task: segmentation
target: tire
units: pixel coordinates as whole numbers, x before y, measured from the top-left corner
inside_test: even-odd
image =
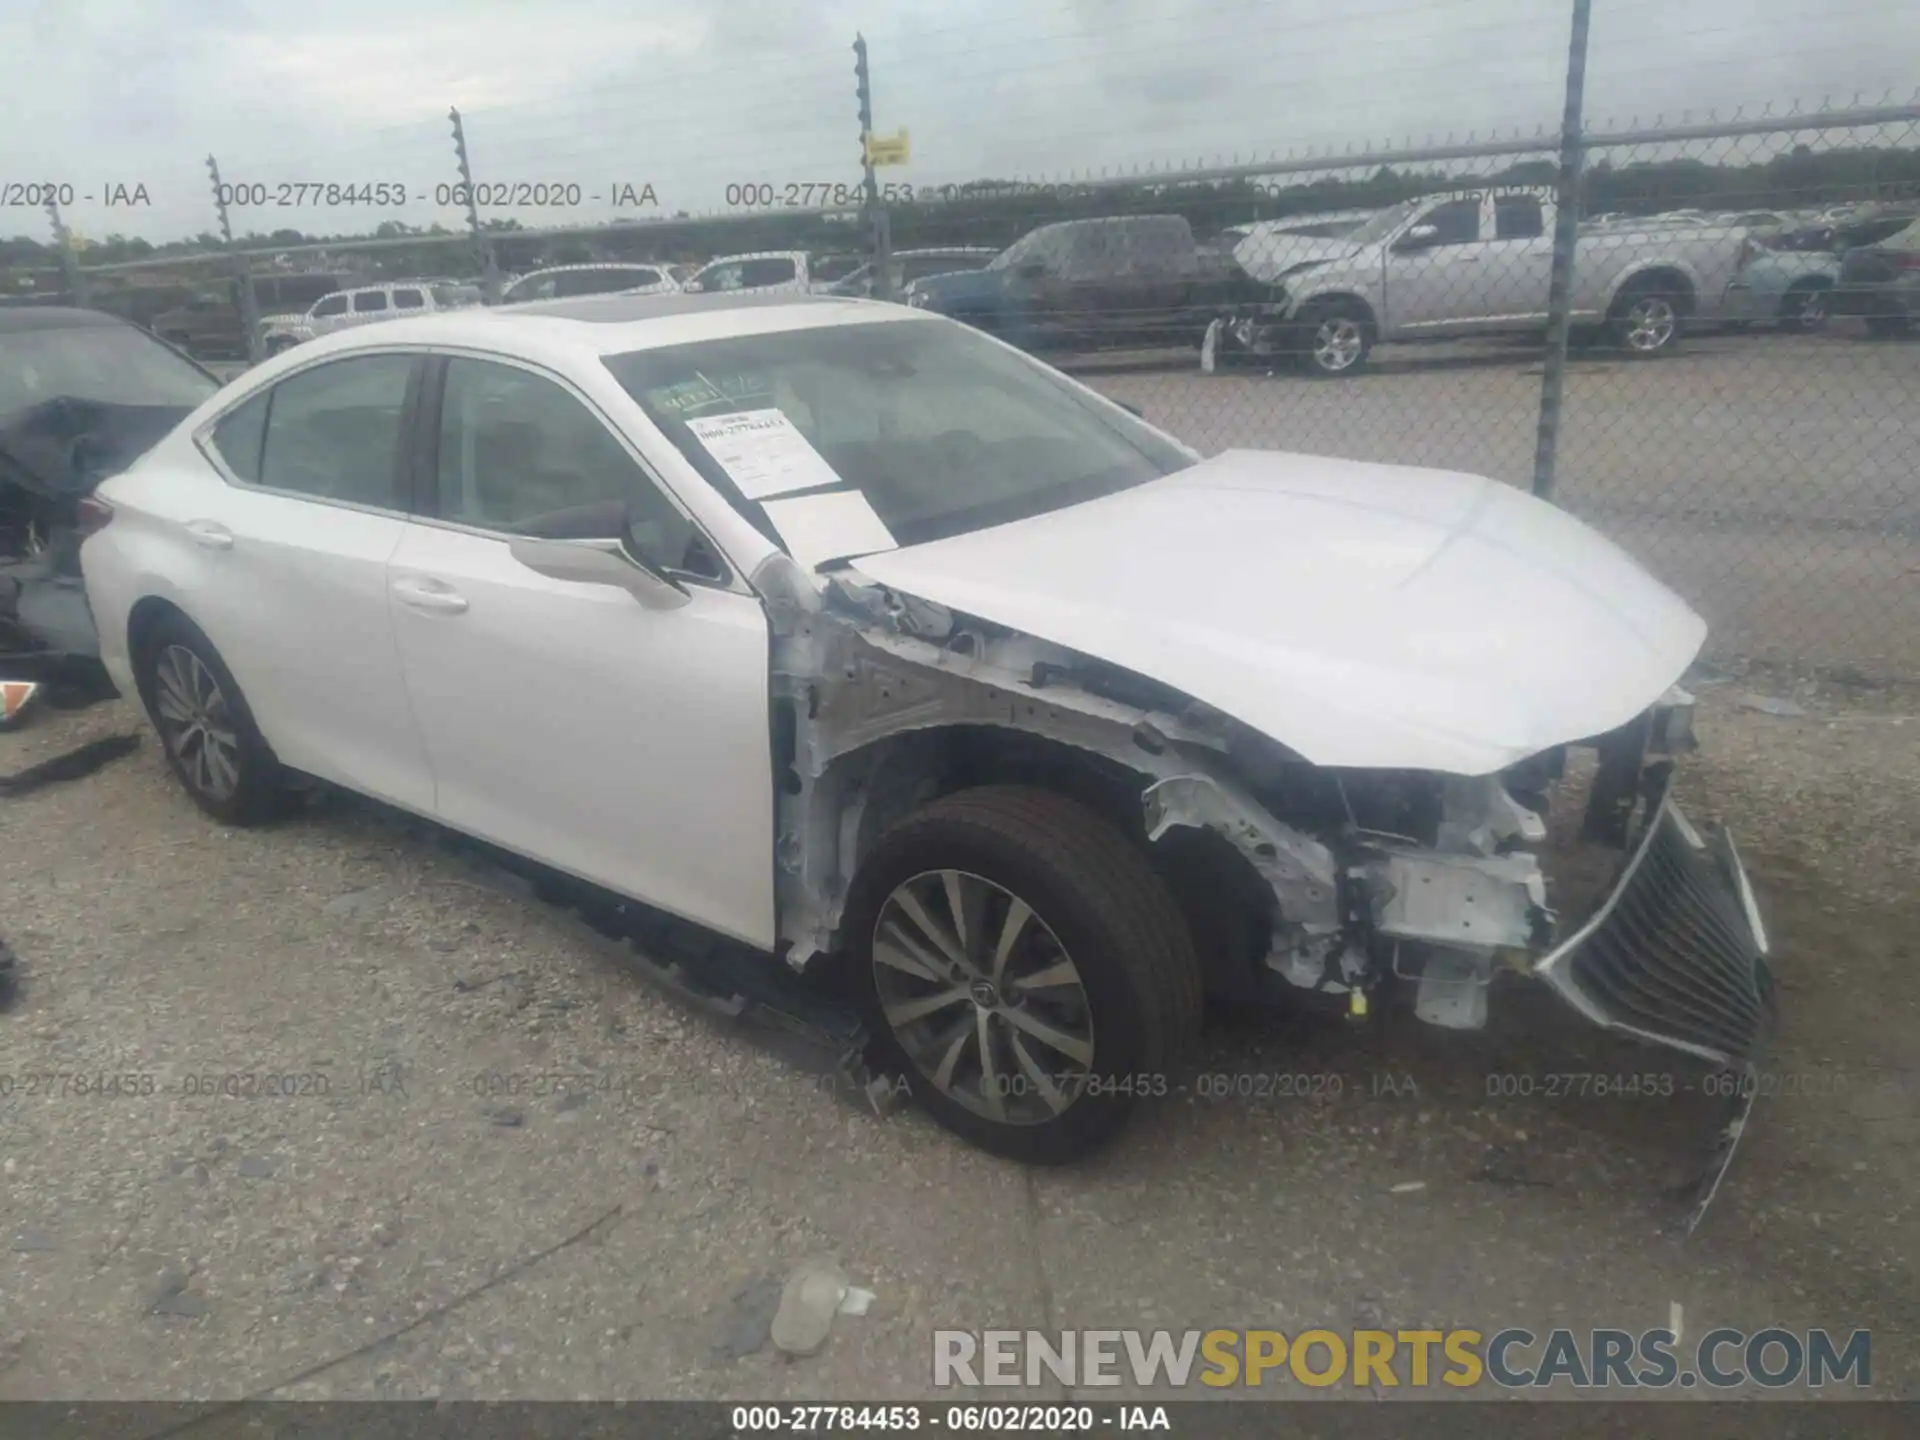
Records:
[[[1777,316],[1779,328],[1783,331],[1793,333],[1811,333],[1823,327],[1829,317],[1831,298],[1830,287],[1815,283],[1801,282],[1790,287],[1782,298]]]
[[[987,1151],[1027,1163],[1063,1164],[1088,1154],[1118,1134],[1140,1096],[1167,1095],[1200,1030],[1203,1001],[1202,971],[1179,907],[1142,852],[1096,811],[1052,792],[1015,785],[958,791],[909,815],[881,838],[850,889],[844,929],[855,991],[883,1064],[897,1073],[936,1122]],[[1015,902],[1027,907],[996,982],[989,939],[1003,943]],[[951,895],[957,888],[974,945],[958,947]],[[934,938],[914,917],[917,911],[942,933]],[[1036,1024],[1067,1049],[1037,1039]],[[983,1033],[991,1064],[981,1063]],[[1044,974],[1050,983],[1022,988]]]
[[[284,785],[285,774],[256,725],[236,681],[205,634],[176,613],[158,621],[143,641],[134,663],[140,694],[172,769],[190,797],[206,814],[226,824],[242,827],[264,823],[285,813],[298,797]]]
[[[1673,353],[1680,345],[1684,319],[1688,308],[1687,297],[1672,286],[1651,279],[1631,281],[1616,299],[1609,317],[1609,334],[1614,345],[1632,358],[1653,358]]]
[[[1297,316],[1298,358],[1306,373],[1316,378],[1347,378],[1361,372],[1367,364],[1374,342],[1374,330],[1371,317],[1357,303],[1333,300],[1308,303]]]

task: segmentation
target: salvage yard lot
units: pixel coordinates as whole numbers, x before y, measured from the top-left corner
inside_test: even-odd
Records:
[[[225,832],[200,816],[165,771],[152,744],[94,776],[0,803],[0,915],[26,975],[25,997],[0,1023],[6,1072],[152,1075],[156,1092],[0,1098],[0,1397],[910,1396],[928,1394],[935,1327],[1663,1326],[1677,1302],[1690,1335],[1716,1325],[1872,1328],[1875,1392],[1920,1397],[1916,1202],[1920,1181],[1912,867],[1920,855],[1920,691],[1796,691],[1807,716],[1778,719],[1741,703],[1773,682],[1756,673],[1705,688],[1693,809],[1739,827],[1782,955],[1784,1037],[1767,1067],[1791,1093],[1765,1098],[1716,1208],[1686,1246],[1662,1236],[1657,1186],[1690,1151],[1705,1108],[1689,1099],[1488,1097],[1489,1077],[1670,1070],[1668,1057],[1609,1043],[1542,997],[1499,994],[1488,1034],[1450,1036],[1389,1012],[1368,1029],[1295,1017],[1217,1024],[1203,1064],[1210,1075],[1334,1075],[1319,1098],[1203,1099],[1192,1075],[1094,1164],[1031,1174],[968,1149],[915,1114],[879,1118],[755,1032],[728,1028],[645,986],[600,939],[370,806],[336,796],[267,832]],[[822,1355],[789,1364],[767,1348],[741,1294],[823,1252],[879,1297],[867,1316],[840,1318]],[[139,722],[112,703],[0,737],[0,772]],[[243,1078],[235,1096],[186,1094],[224,1076],[305,1076],[284,1096]],[[510,1076],[539,1094],[491,1094]]]

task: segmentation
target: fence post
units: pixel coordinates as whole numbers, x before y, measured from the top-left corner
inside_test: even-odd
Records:
[[[209,154],[207,162],[222,239],[231,259],[249,364],[258,364],[264,355],[258,304],[247,258],[235,250],[228,206],[215,157]]]
[[[892,300],[890,218],[881,202],[872,155],[873,128],[870,79],[867,48],[863,35],[857,33],[855,43],[858,116],[860,122],[863,177],[862,215],[868,234],[873,277],[872,296],[881,300]]]
[[[1583,98],[1591,0],[1572,0],[1572,23],[1558,169],[1549,308],[1549,326],[1538,420],[1532,490],[1535,495],[1551,499],[1554,489],[1568,343],[1572,275],[1578,232],[1585,147],[1583,133]]]
[[[63,280],[73,306],[86,309],[89,302],[85,278],[70,234],[63,220],[56,200],[50,197],[45,205],[51,223]]]
[[[449,110],[460,179],[465,199],[470,230],[482,267],[481,286],[485,304],[498,304],[501,290],[500,277],[492,245],[482,227],[478,212],[469,158],[461,116],[456,107]]]

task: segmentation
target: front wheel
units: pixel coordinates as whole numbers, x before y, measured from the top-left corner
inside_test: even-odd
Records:
[[[1301,338],[1301,359],[1308,373],[1316,378],[1342,378],[1359,373],[1367,363],[1373,344],[1372,321],[1355,305],[1338,302],[1307,305],[1298,319],[1297,332]]]
[[[857,994],[882,1057],[939,1124],[986,1150],[1029,1163],[1063,1163],[1085,1155],[1117,1134],[1138,1100],[1166,1095],[1200,1025],[1203,982],[1190,935],[1175,901],[1141,852],[1095,811],[1048,791],[997,785],[963,791],[929,804],[888,831],[864,865],[849,895],[845,923]]]
[[[1778,326],[1786,332],[1809,333],[1822,328],[1829,317],[1831,297],[1829,287],[1816,284],[1802,284],[1791,287],[1782,298],[1778,314]]]

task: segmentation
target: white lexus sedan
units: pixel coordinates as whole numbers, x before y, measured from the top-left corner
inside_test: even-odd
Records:
[[[359,791],[762,951],[769,967],[828,968],[860,1005],[875,1054],[944,1125],[1001,1154],[1055,1162],[1113,1135],[1135,1101],[1172,1092],[1210,996],[1242,1004],[1307,991],[1358,1017],[1397,997],[1440,1027],[1484,1025],[1495,983],[1544,982],[1589,1020],[1717,1066],[1751,1066],[1772,1015],[1765,931],[1730,838],[1690,825],[1669,793],[1692,713],[1678,682],[1704,640],[1704,622],[1614,545],[1552,506],[1480,477],[1280,453],[1194,451],[1075,381],[975,330],[905,307],[808,296],[586,298],[396,322],[320,339],[247,372],[99,493],[82,560],[108,669],[147,709],[187,794],[217,820],[245,825],[281,810],[293,775]],[[1543,841],[1568,751],[1583,748],[1585,841],[1611,853],[1606,884],[1580,894]]]

